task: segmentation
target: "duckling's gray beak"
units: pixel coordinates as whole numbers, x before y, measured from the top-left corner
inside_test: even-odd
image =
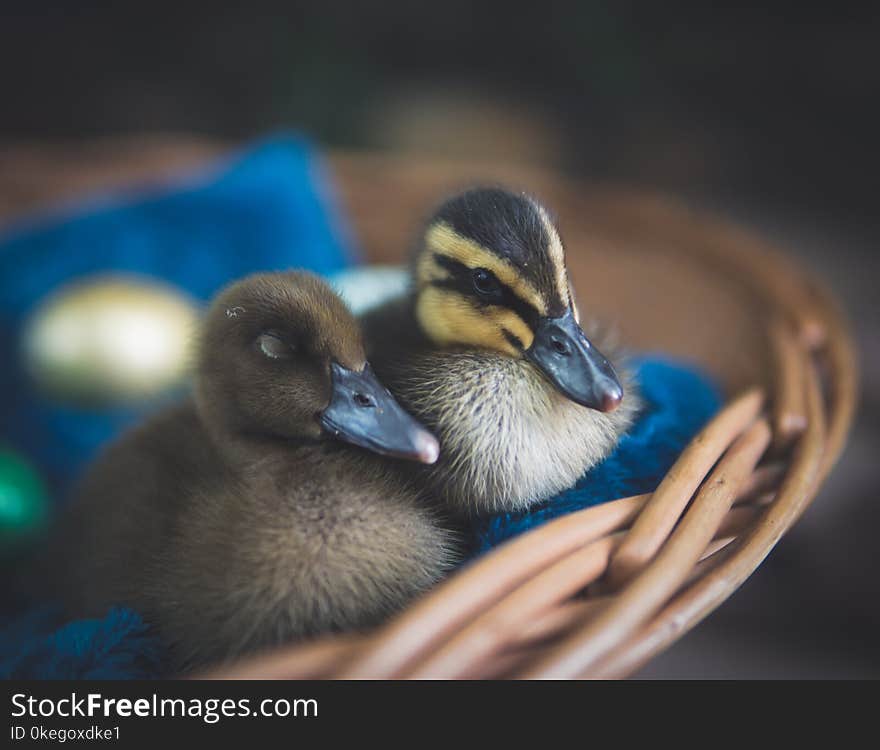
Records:
[[[620,403],[623,397],[623,389],[611,364],[589,341],[570,310],[560,317],[542,319],[537,327],[532,345],[525,353],[526,357],[537,366],[560,392],[573,401],[583,406],[603,412],[613,411]]]
[[[320,424],[331,436],[380,454],[431,464],[435,463],[440,453],[437,439],[403,409],[389,392],[378,380],[367,363],[361,372],[348,369],[333,361],[331,368],[332,392],[330,403],[319,416]]]

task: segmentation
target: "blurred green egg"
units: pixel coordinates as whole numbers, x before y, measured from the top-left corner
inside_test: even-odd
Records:
[[[26,367],[40,389],[54,398],[80,403],[117,403],[155,396],[185,380],[191,360],[192,348],[199,315],[197,306],[180,291],[155,281],[121,276],[101,276],[66,287],[50,295],[33,314],[25,326],[22,343]]]
[[[0,449],[0,552],[9,552],[44,528],[48,520],[49,508],[47,495],[43,482],[29,464],[12,451]]]

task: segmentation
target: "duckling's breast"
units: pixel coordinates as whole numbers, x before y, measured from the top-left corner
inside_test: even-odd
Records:
[[[459,557],[458,544],[436,513],[421,503],[413,490],[389,473],[383,463],[353,450],[336,450],[322,446],[304,446],[257,462],[237,477],[237,481],[199,494],[187,504],[163,564],[161,590],[147,603],[154,620],[183,663],[193,664],[279,644],[308,635],[370,627],[383,621],[441,578]]]
[[[587,470],[608,455],[629,426],[638,407],[638,399],[630,386],[622,404],[612,413],[602,413],[581,406],[563,397],[530,362],[486,352],[469,351],[465,352],[431,352],[418,355],[407,364],[407,374],[395,381],[395,392],[413,413],[434,430],[441,442],[441,458],[429,477],[436,491],[457,510],[467,513],[492,513],[523,510],[573,485]],[[619,374],[628,382],[625,371]]]

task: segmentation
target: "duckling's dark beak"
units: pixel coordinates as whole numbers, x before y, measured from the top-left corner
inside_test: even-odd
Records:
[[[330,403],[319,416],[320,424],[331,436],[380,454],[417,461],[422,463],[433,464],[439,456],[439,445],[437,439],[403,409],[389,392],[378,380],[367,363],[361,372],[348,369],[333,361],[331,365],[332,393]]]
[[[539,368],[560,392],[576,403],[603,412],[613,411],[620,403],[623,397],[623,389],[613,368],[606,358],[589,341],[570,310],[560,317],[542,319],[537,327],[532,345],[525,353],[526,357]]]

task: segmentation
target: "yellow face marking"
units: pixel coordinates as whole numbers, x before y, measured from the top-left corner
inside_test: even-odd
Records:
[[[562,242],[556,229],[546,211],[543,207],[535,203],[537,209],[549,241],[548,253],[553,267],[557,288],[561,299],[567,306],[570,302],[570,292]]]
[[[419,287],[423,287],[434,281],[440,281],[450,277],[449,271],[438,264],[429,249],[426,250],[420,254],[417,260],[415,275],[416,280]]]
[[[505,308],[480,308],[476,303],[452,290],[435,287],[426,287],[419,293],[416,305],[416,315],[423,330],[438,345],[469,345],[497,350],[512,356],[520,356],[521,352],[503,335],[505,329],[520,339],[525,349],[531,345],[534,333],[517,314]]]
[[[515,268],[478,243],[459,234],[447,224],[441,222],[430,227],[426,235],[425,245],[426,249],[418,263],[417,270],[419,284],[423,285],[435,280],[446,278],[446,270],[438,267],[431,254],[435,252],[457,261],[472,269],[484,268],[490,271],[515,294],[530,304],[542,315],[546,314],[546,303],[535,287],[521,276]]]

